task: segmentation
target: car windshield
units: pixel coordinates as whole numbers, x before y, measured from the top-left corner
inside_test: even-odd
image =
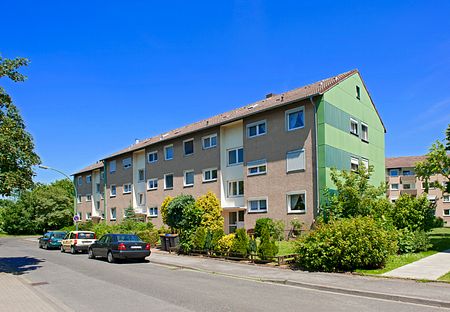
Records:
[[[66,233],[62,232],[58,232],[60,233],[54,233],[53,232],[52,237],[62,239],[65,237]]]
[[[119,242],[139,241],[141,241],[141,239],[136,235],[126,234],[122,234],[124,235],[116,235],[116,240]]]
[[[78,238],[81,239],[94,239],[94,233],[91,233],[81,232],[79,233],[78,234]]]

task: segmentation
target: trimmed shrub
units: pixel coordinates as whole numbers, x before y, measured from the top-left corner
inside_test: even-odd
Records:
[[[229,252],[231,249],[234,239],[235,235],[233,234],[229,234],[224,236],[219,239],[216,248],[216,250],[222,252]]]
[[[282,220],[274,220],[273,223],[273,231],[272,236],[275,240],[279,241],[284,240],[285,236],[284,232],[285,230],[285,222]]]
[[[424,231],[412,231],[406,228],[397,231],[397,236],[398,252],[402,254],[405,253],[412,253],[429,250],[432,246],[429,239],[427,235]]]
[[[269,230],[269,235],[273,237],[274,235],[274,223],[272,219],[270,218],[259,218],[261,219],[257,219],[256,222],[254,230],[254,234],[255,238],[261,237],[263,228],[268,228]]]
[[[225,236],[225,234],[223,228],[222,228],[212,231],[208,230],[208,235],[206,240],[205,241],[205,246],[207,250],[216,250],[220,239]],[[212,237],[210,243],[209,240],[208,236]]]
[[[324,271],[328,272],[339,271],[352,271],[359,268],[364,269],[379,268],[384,266],[389,255],[394,254],[397,250],[397,245],[396,241],[389,232],[384,229],[374,220],[370,217],[356,217],[351,219],[334,220],[327,224],[319,226],[316,230],[300,238],[297,242],[297,253],[299,254],[296,263],[298,267],[311,271]]]
[[[206,240],[207,232],[204,227],[198,227],[195,232],[193,236],[193,248],[197,250],[204,250]]]
[[[175,229],[185,229],[187,224],[185,224],[190,222],[186,220],[185,211],[188,207],[195,206],[195,199],[190,195],[179,195],[172,200],[168,205],[167,210],[167,225]],[[197,224],[200,222],[196,222]]]
[[[166,224],[167,224],[167,210],[170,203],[173,199],[171,196],[167,196],[163,201],[160,208],[160,211],[163,223]]]
[[[159,235],[157,230],[153,230],[147,229],[145,230],[140,230],[135,232],[135,234],[139,236],[144,242],[151,243],[149,244],[153,247],[157,245],[158,242],[159,244]]]
[[[278,247],[276,244],[274,239],[270,237],[270,234],[268,225],[266,224],[261,230],[260,244],[257,251],[258,257],[262,260],[269,260],[275,256],[278,252]]]
[[[438,217],[436,217],[434,223],[433,227],[435,228],[439,228],[444,227],[445,223],[446,222],[442,219],[444,218]]]
[[[398,229],[407,228],[412,231],[429,231],[434,227],[435,221],[434,208],[432,203],[427,199],[426,194],[416,198],[406,194],[399,197],[394,203],[392,213],[392,219],[394,226]]]
[[[241,228],[236,230],[233,242],[230,250],[234,255],[238,255],[244,258],[246,258],[248,253],[249,245],[249,238],[247,234],[245,229]]]
[[[223,229],[224,224],[224,220],[222,216],[222,209],[219,201],[215,194],[211,192],[209,192],[202,196],[198,197],[196,201],[196,205],[198,209],[204,211],[201,220],[201,226],[211,230]]]

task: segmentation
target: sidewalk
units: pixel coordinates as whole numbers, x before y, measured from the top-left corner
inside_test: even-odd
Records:
[[[419,283],[415,281],[361,276],[349,274],[314,273],[262,266],[232,262],[208,258],[176,255],[152,249],[152,254],[149,259],[153,263],[198,271],[266,282],[276,283],[305,288],[381,299],[445,307],[450,308],[450,284],[442,283]]]
[[[56,305],[33,289],[33,286],[26,281],[23,277],[7,273],[0,273],[0,295],[1,309],[2,311],[15,312],[29,311],[38,312],[55,312],[65,310],[60,306]]]
[[[437,253],[428,257],[422,259],[406,265],[388,272],[384,273],[383,276],[392,277],[419,279],[436,280],[450,271],[450,250],[445,250],[447,251]]]

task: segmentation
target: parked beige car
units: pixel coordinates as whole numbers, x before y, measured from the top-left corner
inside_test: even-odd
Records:
[[[70,252],[74,254],[78,252],[87,252],[89,246],[96,241],[96,236],[94,232],[88,231],[72,231],[67,233],[61,243],[61,252]]]

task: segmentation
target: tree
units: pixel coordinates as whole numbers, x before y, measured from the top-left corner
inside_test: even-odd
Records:
[[[131,201],[129,205],[126,209],[125,207],[124,215],[125,213],[125,219],[128,220],[136,220],[136,214],[134,209],[131,203]]]
[[[162,220],[164,224],[167,224],[167,210],[168,206],[173,199],[173,197],[169,196],[167,196],[164,200],[161,205],[161,210],[160,208]]]
[[[415,197],[406,194],[402,194],[394,203],[391,217],[394,226],[398,229],[403,229],[405,228],[413,232],[416,231],[428,231],[433,228],[435,221],[435,217],[434,212],[435,208],[432,203],[428,200],[426,195]]]
[[[34,144],[31,136],[25,129],[25,125],[17,108],[13,103],[11,98],[1,86],[0,89],[0,195],[9,196],[16,190],[24,190],[30,188],[33,183],[32,178],[34,174],[32,166],[40,164],[40,158],[34,151]],[[5,59],[0,56],[0,78],[7,77],[15,82],[23,82],[27,77],[20,73],[19,74],[18,69],[23,66],[27,66],[29,62],[26,58]]]
[[[440,174],[450,181],[450,158],[447,152],[443,143],[438,140],[434,143],[433,143],[429,151],[426,156],[425,160],[417,163],[415,167],[415,172],[417,177],[423,181],[425,185],[425,192],[428,193],[429,188],[432,187],[438,188],[444,192],[450,192],[450,183],[442,184],[437,181],[430,181],[431,176],[435,175]]]
[[[450,151],[450,124],[449,124],[447,129],[446,132],[446,139],[447,143],[446,148],[447,151]]]
[[[206,228],[212,231],[219,229],[223,229],[224,223],[224,219],[222,216],[222,209],[219,201],[215,194],[211,192],[204,195],[199,197],[196,201],[196,205],[199,209],[203,211],[201,222],[201,226]]]

